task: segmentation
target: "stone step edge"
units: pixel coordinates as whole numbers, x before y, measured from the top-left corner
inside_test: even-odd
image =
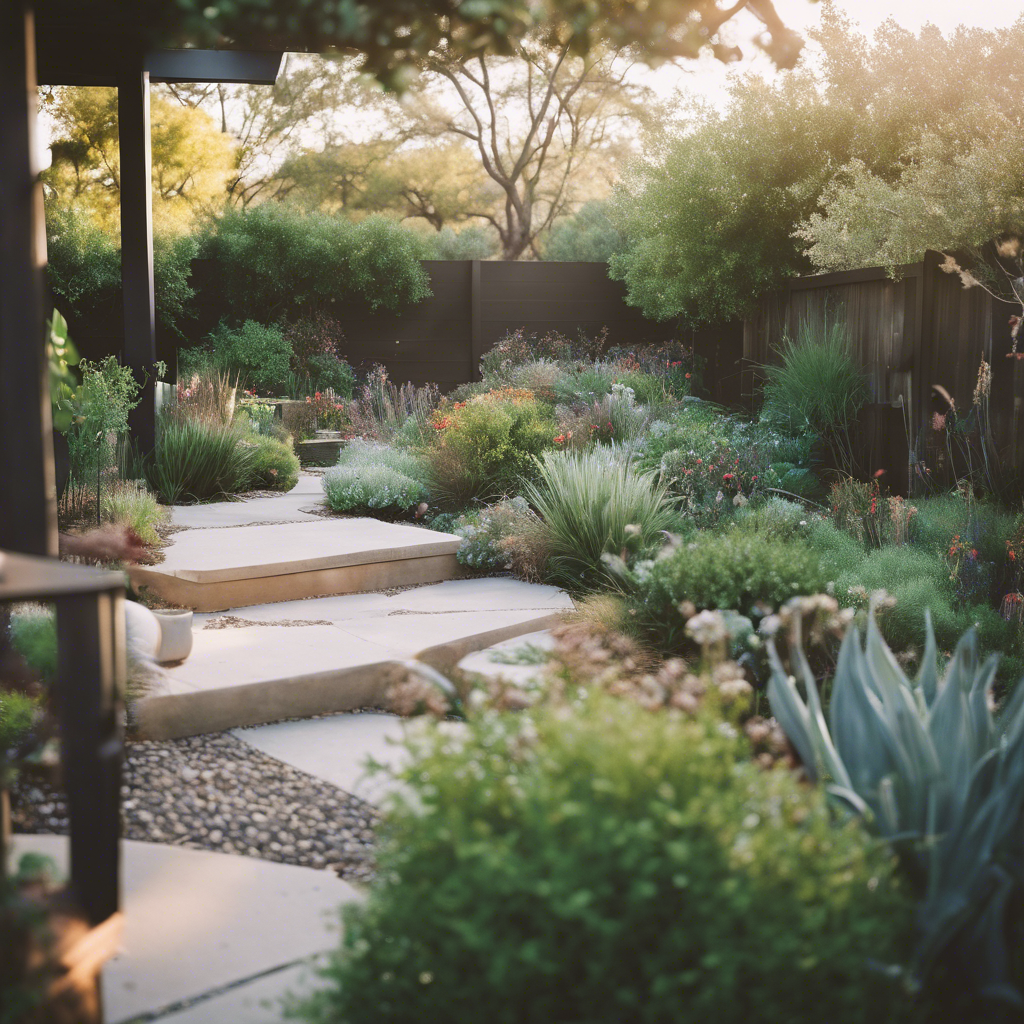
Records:
[[[447,581],[470,575],[453,552],[305,570],[289,573],[206,582],[199,582],[140,566],[131,566],[128,571],[133,587],[138,591],[144,588],[167,604],[200,612],[220,612],[248,606],[347,594]]]
[[[139,739],[172,739],[279,721],[288,718],[306,718],[384,704],[387,688],[407,672],[406,662],[396,658],[345,668],[179,694],[156,694],[139,699],[134,712]],[[524,634],[550,628],[562,621],[565,612],[555,611],[518,623],[481,632],[421,651],[414,659],[442,672],[450,672],[466,654]]]

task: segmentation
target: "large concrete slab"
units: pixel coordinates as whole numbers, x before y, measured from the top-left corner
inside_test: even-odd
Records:
[[[319,474],[300,473],[296,486],[288,493],[293,495],[302,494],[309,494],[322,497],[323,493],[323,476]]]
[[[257,526],[239,526],[229,531],[214,529],[193,529],[174,534],[163,561],[154,571],[191,581],[208,583],[258,578],[346,566],[455,553],[461,541],[455,536],[408,525],[384,522],[370,518],[318,518],[314,521]],[[258,499],[273,502],[290,500],[286,498]]]
[[[338,941],[338,907],[344,902],[360,898],[356,890],[329,871],[321,871],[244,857],[134,841],[122,841],[125,924],[122,953],[108,963],[103,971],[103,994],[106,1019],[115,1024],[166,1008],[334,948]],[[67,869],[67,839],[59,835],[15,836],[15,854],[31,851],[52,856],[65,873]],[[219,1020],[245,1024],[247,1017],[223,1016]]]
[[[311,720],[286,722],[259,727],[234,730],[234,735],[272,757],[328,782],[371,803],[379,803],[383,795],[390,790],[388,774],[368,772],[368,761],[394,768],[404,763],[405,750],[400,744],[404,737],[405,721],[397,716],[372,713],[335,715]]]
[[[460,538],[414,526],[382,522],[371,518],[328,518],[308,516],[309,521],[187,530],[174,534],[161,565],[129,567],[134,586],[145,587],[169,604],[203,612],[271,602],[298,600],[322,595],[350,593],[435,582],[465,575],[456,558]],[[280,505],[302,501],[300,496],[286,495],[280,498],[254,500]]]
[[[320,522],[323,518],[312,511],[318,507],[322,494],[293,491],[276,496],[182,506],[172,506],[171,511],[172,526],[193,529],[234,527],[258,524],[308,522]]]
[[[446,582],[393,594],[359,594],[236,609],[230,616],[197,615],[193,654],[181,665],[164,668],[164,682],[136,705],[136,719],[141,733],[152,738],[169,738],[379,705],[406,661],[417,660],[448,671],[469,652],[556,624],[573,603],[561,590],[508,579],[479,579]]]

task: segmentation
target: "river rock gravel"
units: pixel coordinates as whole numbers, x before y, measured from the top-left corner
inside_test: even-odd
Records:
[[[366,882],[373,878],[375,831],[380,813],[371,805],[327,783],[270,757],[228,733],[165,741],[128,741],[122,790],[124,838],[251,856],[314,868],[331,868],[348,881]],[[13,827],[16,832],[66,833],[67,826],[64,793],[35,777],[23,776],[11,790]]]

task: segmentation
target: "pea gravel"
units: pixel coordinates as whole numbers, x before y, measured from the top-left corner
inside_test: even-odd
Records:
[[[367,882],[374,874],[374,832],[380,813],[371,805],[327,783],[272,758],[228,733],[165,741],[136,741],[127,743],[122,795],[124,838],[244,855],[313,868],[331,868],[348,881]],[[16,832],[67,833],[66,805],[63,793],[34,777],[24,776],[11,792],[13,825]]]

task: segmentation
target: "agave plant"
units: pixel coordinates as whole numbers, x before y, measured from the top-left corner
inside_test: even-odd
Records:
[[[800,696],[796,679],[786,672],[773,642],[768,644],[771,674],[768,691],[772,711],[813,779],[827,782],[831,793],[865,816],[902,858],[920,892],[917,946],[910,970],[915,983],[925,979],[946,951],[955,952],[961,977],[968,977],[977,996],[1024,1005],[1019,992],[1008,979],[1005,925],[1007,899],[1021,880],[1020,834],[1024,787],[1024,683],[1017,688],[998,714],[993,714],[992,688],[999,656],[993,655],[980,665],[977,637],[973,628],[962,637],[941,681],[930,615],[927,619],[927,643],[920,673],[914,681],[907,678],[881,636],[871,612],[864,636],[853,626],[844,639],[837,662],[828,722],[798,634],[791,648],[791,666],[803,685],[807,700]]]

